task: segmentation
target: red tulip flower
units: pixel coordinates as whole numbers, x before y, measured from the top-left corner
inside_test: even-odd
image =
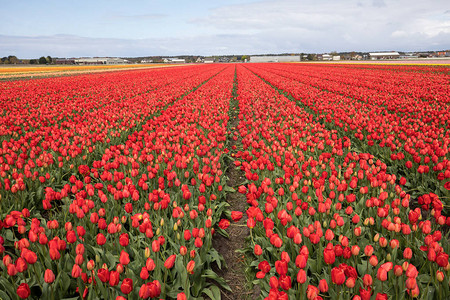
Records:
[[[45,282],[50,284],[51,283],[55,280],[55,276],[52,270],[48,269],[47,268],[44,274],[44,280]]]
[[[133,283],[132,279],[128,278],[125,278],[122,282],[121,286],[120,290],[121,288],[122,293],[127,294],[129,294],[133,289]]]
[[[332,282],[338,285],[340,285],[344,284],[345,280],[346,280],[344,271],[340,268],[336,267],[331,270],[331,276]]]
[[[170,256],[166,259],[166,260],[164,264],[164,267],[167,269],[171,269],[174,265],[176,257],[176,255],[174,254]]]
[[[16,291],[18,296],[22,299],[25,299],[29,297],[31,293],[30,289],[27,283],[24,283],[20,284]]]

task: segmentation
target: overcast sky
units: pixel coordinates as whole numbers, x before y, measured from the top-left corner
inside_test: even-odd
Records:
[[[337,51],[378,51],[389,50],[410,51],[450,49],[450,0],[268,0],[264,1],[210,0],[177,1],[149,0],[122,1],[114,0],[95,1],[77,0],[28,0],[3,1],[0,22],[0,56],[15,55],[21,58],[35,58],[40,56],[67,57],[92,56],[126,56],[183,55],[257,54],[293,52],[318,53]]]

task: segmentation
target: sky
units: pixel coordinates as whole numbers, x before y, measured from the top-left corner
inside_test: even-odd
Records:
[[[258,54],[279,53],[318,53],[354,51],[417,51],[450,49],[450,0],[260,0],[193,0],[189,1],[137,0],[124,1],[110,0],[63,0],[21,0],[11,1],[1,0],[2,4],[2,16],[0,20],[0,56],[15,55],[20,58],[36,58],[49,55],[55,57],[106,56],[128,57],[149,56]]]

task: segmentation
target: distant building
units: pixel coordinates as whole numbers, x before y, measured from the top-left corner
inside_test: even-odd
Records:
[[[204,59],[204,63],[214,63],[214,58],[212,57],[208,57]]]
[[[81,58],[75,59],[75,63],[81,65],[111,65],[124,64],[128,64],[129,62],[130,61],[121,58],[101,57],[95,57],[91,58]]]
[[[333,59],[332,55],[328,54],[323,54],[322,56],[322,60],[327,61],[331,61]]]
[[[341,56],[337,55],[333,56],[332,59],[333,61],[337,61],[341,60]]]
[[[141,63],[145,64],[148,63],[153,63],[153,60],[151,59],[145,59],[141,60]]]
[[[75,60],[76,59],[70,58],[71,59],[61,58],[56,58],[55,60],[55,64],[60,65],[74,65],[76,63]]]
[[[398,52],[392,51],[390,52],[381,52],[369,53],[370,58],[371,60],[386,59],[397,59],[401,56],[400,55]]]
[[[402,59],[417,59],[418,57],[419,56],[412,53],[405,53],[404,55],[400,55],[399,58]]]
[[[185,59],[173,58],[164,58],[163,61],[165,63],[186,63]]]
[[[271,62],[298,62],[301,60],[299,55],[295,56],[286,55],[284,56],[250,56],[250,62],[254,63]]]
[[[448,51],[440,51],[435,54],[439,57],[450,57],[450,50]]]

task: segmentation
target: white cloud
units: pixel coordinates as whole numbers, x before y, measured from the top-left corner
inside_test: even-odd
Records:
[[[122,56],[165,55],[198,54],[204,55],[223,54],[243,54],[299,52],[358,51],[396,50],[433,50],[450,49],[450,22],[448,17],[450,10],[450,2],[446,0],[416,1],[402,0],[374,0],[370,1],[354,0],[267,0],[244,4],[227,5],[208,10],[207,14],[191,18],[188,22],[177,25],[177,33],[169,33],[162,38],[124,39],[101,38],[97,39],[70,35],[37,36],[33,37],[0,35],[0,56],[13,54],[22,57],[37,57],[42,55],[63,56],[92,56],[99,55]],[[157,24],[158,20],[167,20],[170,16],[155,14],[117,14],[110,17],[111,22],[116,19],[135,24],[147,20]],[[157,26],[150,29],[156,30]]]

